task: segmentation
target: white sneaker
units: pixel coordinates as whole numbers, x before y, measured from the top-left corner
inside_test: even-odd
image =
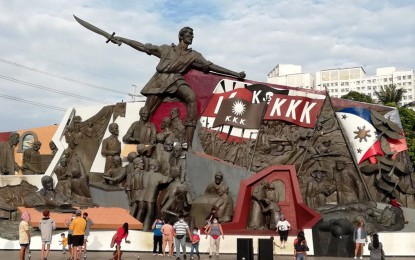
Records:
[[[360,259],[363,259],[362,255],[361,257],[360,255]]]
[[[356,255],[355,257],[354,255],[354,259],[357,259]]]

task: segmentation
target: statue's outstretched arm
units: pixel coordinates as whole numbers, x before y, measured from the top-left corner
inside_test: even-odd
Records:
[[[116,41],[118,41],[128,45],[133,48],[140,51],[145,52],[146,52],[144,44],[138,41],[129,39],[127,38],[116,36],[114,36],[113,39],[117,40],[112,42],[116,43]]]
[[[215,64],[211,64],[209,67],[209,70],[215,72],[226,75],[232,76],[239,79],[244,79],[246,76],[245,72],[236,72],[225,68]]]

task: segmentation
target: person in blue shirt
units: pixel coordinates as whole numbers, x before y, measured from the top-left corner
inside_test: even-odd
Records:
[[[162,255],[162,238],[163,238],[162,234],[161,229],[164,223],[162,219],[156,218],[152,226],[153,231],[154,229],[153,246],[153,255],[156,255],[157,253],[157,245],[158,247],[158,254],[161,255]]]

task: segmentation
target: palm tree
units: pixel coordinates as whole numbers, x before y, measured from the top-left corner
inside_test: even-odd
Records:
[[[389,85],[384,87],[380,85],[381,90],[379,92],[377,91],[374,92],[378,99],[380,103],[384,104],[384,105],[388,104],[393,103],[397,105],[401,102],[404,90],[400,88],[401,89],[396,89],[396,85],[392,84]]]

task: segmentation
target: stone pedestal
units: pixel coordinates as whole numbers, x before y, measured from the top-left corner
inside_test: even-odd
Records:
[[[116,207],[123,208],[127,210],[129,210],[129,205],[127,195],[124,190],[105,190],[90,186],[91,195],[93,200],[95,204],[99,205],[102,207]]]

